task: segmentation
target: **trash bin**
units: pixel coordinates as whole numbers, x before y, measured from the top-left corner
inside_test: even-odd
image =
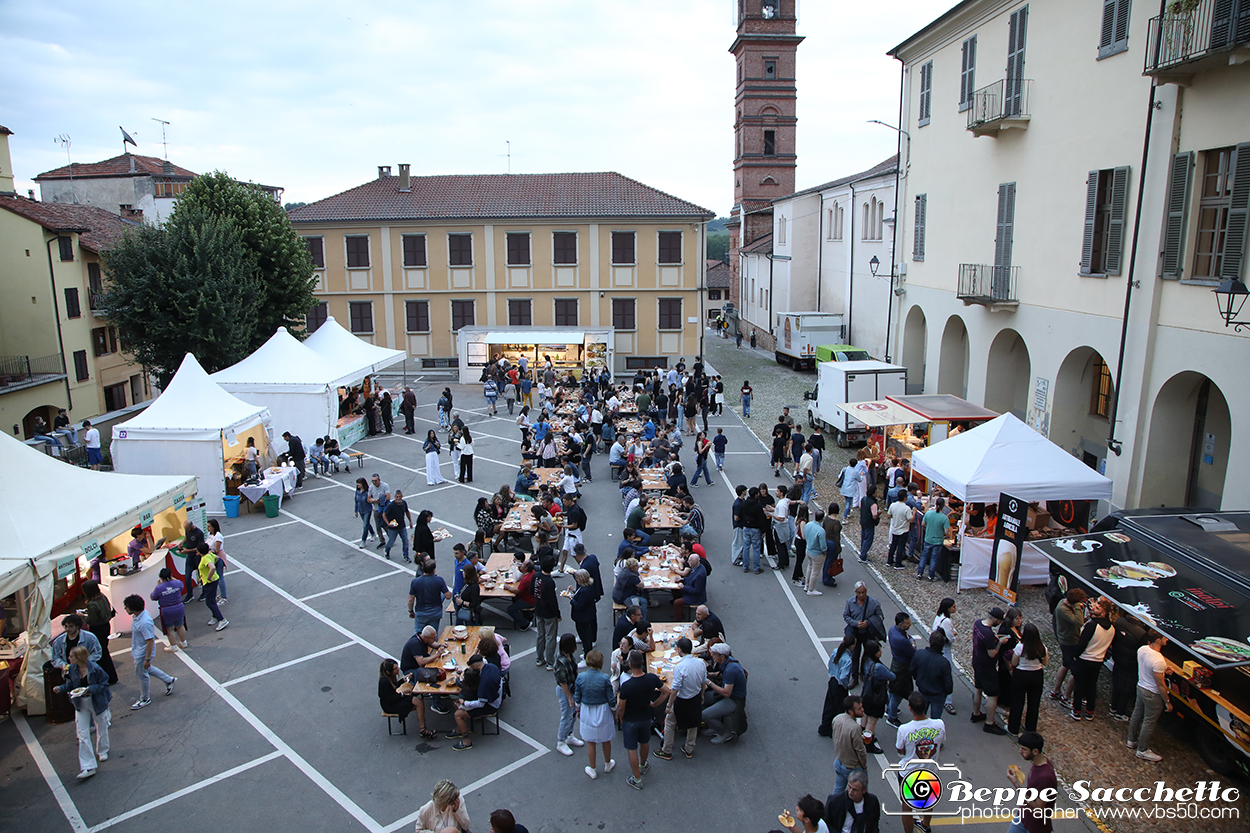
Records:
[[[277,518],[279,515],[280,500],[278,496],[267,494],[263,496],[266,518]]]
[[[223,498],[224,502],[226,518],[239,518],[240,498],[238,495],[228,495]]]
[[[54,687],[62,685],[64,681],[62,671],[49,663],[44,666],[46,711],[45,718],[46,723],[50,724],[73,723],[75,719],[75,709],[68,694],[54,692]]]

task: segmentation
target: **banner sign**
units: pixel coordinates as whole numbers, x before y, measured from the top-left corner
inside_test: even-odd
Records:
[[[101,551],[101,546],[96,538],[91,540],[81,545],[81,548],[84,555],[90,560],[94,559],[100,555]]]
[[[153,524],[153,513],[151,509],[143,511],[138,526],[145,529],[150,528]]]
[[[1001,492],[989,571],[989,591],[1011,605],[1015,604],[1018,591],[1022,549],[1027,539],[1026,521],[1029,507],[1027,502]]]
[[[173,508],[176,510],[181,510],[184,506],[186,502],[185,493],[179,493],[174,498]]]

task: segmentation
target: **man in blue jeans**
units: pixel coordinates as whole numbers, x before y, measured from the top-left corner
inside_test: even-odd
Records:
[[[741,517],[743,524],[743,572],[761,573],[760,561],[763,541],[762,532],[767,522],[764,505],[761,501],[758,487],[751,487],[747,493],[747,497],[742,506]]]
[[[847,780],[851,773],[858,771],[866,771],[868,763],[867,752],[859,720],[864,714],[861,696],[853,695],[844,698],[844,712],[835,717],[831,725],[835,756],[834,765],[835,779],[832,795],[836,796],[846,790]]]
[[[942,511],[945,507],[945,499],[940,497],[936,499],[935,506],[923,515],[923,539],[924,543],[921,560],[918,566],[917,578],[922,578],[927,564],[928,568],[928,576],[930,581],[936,581],[936,571],[944,540],[950,526],[948,517]]]
[[[421,566],[422,574],[412,580],[408,600],[409,617],[415,620],[413,633],[419,633],[425,625],[437,629],[441,620],[444,603],[452,598],[452,594],[443,579],[435,574],[435,563],[433,559],[425,559]]]
[[[868,556],[875,537],[875,529],[880,519],[880,511],[876,498],[876,485],[870,485],[860,505],[861,543],[859,557],[860,563],[868,563]]]

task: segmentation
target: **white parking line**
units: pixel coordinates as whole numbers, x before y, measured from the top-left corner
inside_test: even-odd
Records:
[[[355,549],[359,549],[354,541],[350,541],[284,509],[280,513],[295,520],[294,521],[304,525],[338,542]],[[361,554],[393,567],[398,571],[403,571],[415,576],[415,570],[398,565],[386,558],[367,549],[361,549]]]
[[[396,569],[391,572],[364,579],[313,594],[300,598],[300,601],[307,601],[335,593],[358,586],[394,576],[402,574],[415,574],[403,569]]]
[[[23,712],[15,709],[11,717],[37,766],[71,827],[77,833],[86,833],[88,827],[81,816],[41,745],[30,728]]]
[[[221,687],[225,688],[287,668],[352,646],[356,642],[346,642],[334,647],[303,656],[223,683]]]
[[[231,533],[231,538],[258,532],[263,532],[296,523],[298,521],[287,521],[278,523],[241,531]]]

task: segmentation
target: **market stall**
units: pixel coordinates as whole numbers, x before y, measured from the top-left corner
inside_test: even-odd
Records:
[[[45,713],[42,665],[49,659],[53,618],[70,610],[82,581],[90,575],[90,561],[112,541],[148,518],[165,519],[172,507],[191,498],[197,489],[194,476],[134,476],[99,472],[71,466],[38,452],[7,436],[0,438],[0,466],[6,474],[0,481],[0,597],[4,602],[8,646],[0,645],[0,663],[17,665],[20,661],[18,703],[33,715]],[[59,494],[72,496],[73,507],[67,511],[64,501],[50,500],[46,489],[32,488],[31,484],[54,484]]]
[[[245,402],[222,389],[212,381],[193,356],[188,353],[168,386],[154,402],[134,418],[114,428],[110,447],[115,471],[136,474],[193,474],[199,478],[199,494],[213,513],[223,512],[227,477],[244,453],[248,437],[254,441],[262,465],[273,460],[272,445],[273,428],[267,408]]]
[[[406,354],[402,351],[376,346],[365,341],[346,330],[331,316],[303,342],[303,346],[323,357],[340,382],[336,390],[337,404],[331,434],[336,437],[344,450],[367,434],[367,427],[361,407],[369,393],[382,393],[371,376],[406,359]],[[393,408],[398,408],[400,390],[392,390]],[[311,441],[303,435],[307,448]]]
[[[1003,492],[1037,506],[1031,517],[1029,540],[1072,534],[1075,530],[1052,525],[1054,514],[1044,511],[1048,501],[1109,500],[1113,483],[1009,413],[936,444],[916,451],[911,457],[913,471],[927,478],[966,504],[997,504]],[[969,532],[967,514],[960,518],[956,542],[960,549],[959,590],[988,587],[993,537],[979,537]],[[1048,579],[1048,561],[1032,543],[1026,544],[1021,555],[1020,584],[1045,584]]]
[[[497,355],[516,365],[523,356],[531,368],[542,367],[549,356],[558,375],[567,370],[580,380],[583,367],[612,370],[614,366],[614,329],[610,327],[589,329],[573,327],[531,328],[491,328],[465,327],[457,331],[457,345],[460,358],[459,380],[462,385],[478,383],[483,367]]]

